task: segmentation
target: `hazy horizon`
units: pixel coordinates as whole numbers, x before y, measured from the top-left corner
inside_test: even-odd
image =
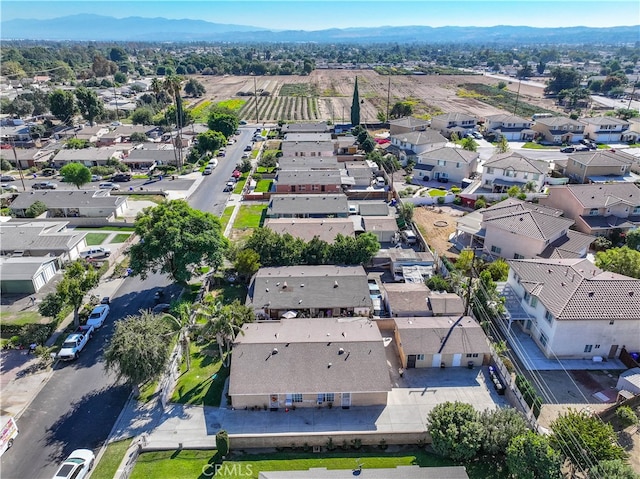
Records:
[[[453,1],[433,0],[403,0],[396,2],[385,0],[350,0],[343,2],[328,0],[279,0],[226,0],[221,1],[191,0],[183,2],[171,0],[154,0],[70,1],[45,1],[3,0],[0,4],[1,21],[16,19],[49,19],[78,14],[94,14],[122,18],[136,16],[150,18],[186,19],[201,20],[216,23],[245,25],[276,30],[320,30],[334,28],[378,27],[393,26],[423,26],[440,27],[444,26],[477,27],[503,26],[556,27],[608,27],[637,25],[640,18],[640,3],[636,0],[617,0],[606,2],[591,0],[538,1],[534,0]]]

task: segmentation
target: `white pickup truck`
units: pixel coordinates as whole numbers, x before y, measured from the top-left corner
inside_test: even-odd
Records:
[[[90,325],[84,325],[86,326],[81,326],[73,333],[67,336],[62,346],[61,350],[57,353],[57,358],[66,361],[77,359],[77,358],[91,337],[94,331],[94,326]]]

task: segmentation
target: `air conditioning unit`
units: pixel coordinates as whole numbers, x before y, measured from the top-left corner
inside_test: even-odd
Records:
[[[314,445],[313,448],[313,453],[320,453],[321,451],[321,446],[317,445]]]

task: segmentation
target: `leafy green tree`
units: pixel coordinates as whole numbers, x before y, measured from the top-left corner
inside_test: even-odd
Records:
[[[474,139],[470,137],[465,137],[461,142],[462,148],[465,150],[474,152],[477,151],[478,145],[478,144]]]
[[[99,275],[92,265],[87,265],[83,260],[76,260],[68,265],[64,272],[63,278],[56,286],[56,293],[64,304],[73,307],[74,325],[77,329],[80,323],[79,312],[84,302],[85,295],[92,289],[98,285],[99,279]]]
[[[37,200],[28,207],[25,211],[25,215],[29,218],[34,218],[39,216],[43,214],[47,209],[46,204],[41,201]]]
[[[0,65],[0,74],[4,77],[14,80],[21,80],[27,76],[22,66],[18,62],[14,61],[3,61]]]
[[[139,316],[130,316],[115,322],[114,332],[104,354],[105,364],[105,369],[116,373],[117,377],[125,379],[133,388],[135,397],[139,396],[139,386],[157,378],[165,371],[170,355],[170,349],[171,341],[166,340],[170,332],[169,324],[160,316],[154,315],[147,311],[142,311]]]
[[[434,407],[427,417],[428,431],[432,438],[432,446],[437,453],[458,461],[466,461],[474,458],[480,449],[484,435],[483,426],[478,414],[472,405],[455,401],[440,403]]]
[[[29,116],[33,113],[34,109],[34,105],[29,101],[20,96],[9,103],[3,111],[12,115],[19,117],[24,117]]]
[[[130,136],[131,143],[132,142],[137,142],[137,143],[149,141],[145,133],[139,132],[133,132]]]
[[[228,433],[224,430],[220,430],[216,435],[216,445],[218,453],[223,457],[227,455],[229,451],[230,447],[230,443]]]
[[[640,475],[636,473],[630,465],[619,459],[614,460],[602,460],[589,471],[589,478],[594,479],[640,479]]]
[[[238,274],[242,279],[247,280],[254,274],[257,272],[260,267],[260,257],[257,252],[251,249],[245,249],[237,253],[234,263],[234,267]]]
[[[480,415],[480,419],[484,427],[484,437],[482,443],[482,451],[486,454],[492,456],[503,456],[506,452],[508,446],[513,438],[526,433],[528,429],[526,422],[523,415],[513,408],[507,407],[494,410],[486,410]]]
[[[302,254],[303,263],[310,265],[321,265],[326,264],[329,262],[331,251],[330,245],[325,241],[320,239],[318,236],[314,236],[304,247]]]
[[[122,85],[126,83],[127,81],[127,75],[123,72],[119,71],[114,74],[114,80],[117,84]]]
[[[406,101],[397,101],[392,107],[390,113],[390,118],[399,118],[411,116],[413,113],[413,106],[412,102]]]
[[[551,423],[552,436],[550,436],[551,446],[570,460],[572,464],[584,471],[603,460],[623,459],[626,455],[624,449],[618,444],[616,435],[611,425],[602,422],[600,418],[591,414],[570,409],[567,413],[563,414]]]
[[[210,130],[213,130],[221,133],[226,137],[224,138],[229,138],[235,132],[238,127],[239,123],[238,119],[235,115],[220,113],[212,112],[208,119],[207,124]]]
[[[516,197],[521,193],[521,190],[519,186],[513,185],[515,186],[511,186],[507,191],[507,195],[511,198]]]
[[[197,79],[191,78],[186,82],[184,89],[185,93],[193,97],[199,97],[203,96],[206,92],[205,87]]]
[[[258,163],[258,166],[266,168],[273,168],[277,166],[277,158],[276,153],[272,150],[267,150],[262,154]]]
[[[50,95],[49,99],[50,111],[57,119],[69,125],[73,124],[74,117],[78,111],[75,95],[71,91],[55,90]]]
[[[577,70],[570,68],[556,67],[551,72],[551,77],[545,90],[545,94],[557,94],[561,91],[576,88],[579,86],[580,78],[580,74]]]
[[[531,431],[527,432],[512,439],[509,444],[506,450],[506,461],[509,471],[514,479],[562,479],[560,454],[550,446],[548,438],[537,434]]]
[[[487,265],[486,270],[490,272],[493,281],[499,282],[506,281],[508,277],[509,266],[503,258],[499,258],[492,262]]]
[[[626,235],[626,246],[633,250],[637,250],[640,251],[640,227],[630,231]]]
[[[398,210],[398,215],[401,220],[405,222],[405,224],[409,224],[413,220],[415,204],[408,202],[402,202]]]
[[[369,135],[361,144],[361,146],[365,153],[370,153],[375,150],[376,143]]]
[[[77,103],[80,113],[86,121],[87,120],[93,126],[95,119],[104,113],[104,105],[101,99],[99,99],[95,91],[87,89],[86,87],[78,87],[75,91],[75,95],[77,99]]]
[[[628,120],[631,118],[635,118],[639,116],[640,116],[640,114],[639,110],[635,109],[622,108],[617,110],[616,111],[616,116],[624,120]]]
[[[73,162],[65,165],[60,169],[60,173],[63,177],[64,181],[75,185],[78,189],[85,184],[91,182],[91,170],[82,164]]]
[[[604,270],[609,271],[631,277],[640,279],[640,251],[630,249],[627,245],[620,248],[612,248],[605,251],[596,252],[596,266]]]
[[[496,153],[500,154],[507,153],[510,149],[510,148],[509,144],[505,136],[504,138],[501,134],[500,139],[496,145]]]
[[[127,60],[128,57],[126,51],[121,47],[112,47],[109,52],[109,59],[112,61],[117,63],[120,62]]]
[[[192,269],[204,262],[214,268],[219,267],[222,262],[224,252],[228,244],[222,233],[220,221],[216,216],[191,208],[185,200],[173,200],[145,210],[137,216],[135,223],[135,232],[142,240],[131,247],[131,266],[133,273],[145,278],[149,271],[155,272],[160,271],[168,275],[177,282],[186,283],[192,276]]]
[[[198,150],[202,153],[213,152],[219,149],[226,144],[226,139],[222,132],[217,131],[209,130],[208,131],[201,133],[197,135],[197,146]]]
[[[360,114],[360,102],[358,88],[358,80],[357,75],[355,79],[354,91],[352,100],[351,111],[351,117],[350,115],[351,124],[354,126],[360,125],[361,121]]]
[[[45,317],[54,318],[63,310],[65,304],[62,298],[56,293],[52,291],[52,293],[47,294],[39,304],[38,309],[39,314]]]
[[[133,112],[131,116],[131,120],[133,124],[152,125],[154,117],[154,113],[152,109],[148,107],[139,107],[141,108],[136,108]]]
[[[74,138],[70,138],[66,143],[66,148],[69,149],[84,149],[89,147],[90,145],[88,141],[89,140]]]
[[[426,280],[427,287],[432,291],[442,291],[453,292],[453,287],[448,280],[439,275],[435,275]]]

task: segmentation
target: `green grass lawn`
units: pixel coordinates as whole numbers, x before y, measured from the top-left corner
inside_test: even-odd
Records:
[[[611,149],[611,146],[607,144],[597,144],[597,149]]]
[[[87,246],[91,246],[98,245],[102,244],[109,235],[108,233],[88,233],[86,236],[86,242]]]
[[[190,110],[195,123],[206,123],[210,112],[211,105],[211,101],[205,100]]]
[[[275,167],[267,167],[259,166],[256,168],[256,172],[262,174],[268,173],[272,173],[275,171]]]
[[[247,178],[243,175],[244,176],[240,178],[236,184],[232,193],[241,194],[243,190],[247,180]]]
[[[434,197],[436,197],[445,196],[447,192],[443,190],[435,189],[429,189],[428,192],[429,196]]]
[[[251,152],[251,159],[253,159],[257,158],[258,154],[260,150],[258,149],[253,149]]]
[[[225,381],[229,374],[229,369],[222,367],[222,362],[218,355],[218,346],[213,342],[203,345],[190,344],[191,357],[190,371],[186,371],[186,364],[183,360],[181,367],[181,374],[175,387],[171,401],[186,404],[219,407]]]
[[[132,232],[135,231],[135,228],[131,226],[119,226],[115,223],[113,226],[91,227],[92,228],[84,227],[79,227],[74,230],[81,231],[128,231]]]
[[[255,192],[268,192],[270,189],[273,182],[272,180],[259,180],[256,185]]]
[[[206,295],[220,300],[224,304],[228,304],[237,299],[242,302],[245,301],[247,293],[247,287],[242,284],[233,284],[223,280],[220,285],[215,286],[215,288]]]
[[[43,322],[43,317],[38,313],[37,308],[33,308],[33,310],[29,311],[5,312],[0,313],[0,324],[6,324],[23,325],[28,324],[39,323]]]
[[[123,243],[128,240],[128,238],[132,235],[129,233],[120,233],[116,235],[115,235],[110,242],[111,243]]]
[[[231,454],[230,460],[224,462],[223,466],[215,477],[219,479],[238,477],[239,471],[247,478],[257,478],[260,472],[283,470],[307,470],[311,468],[343,469],[352,470],[360,463],[364,469],[383,468],[394,468],[401,465],[418,465],[422,467],[438,467],[455,465],[452,461],[426,452],[424,450],[407,448],[398,452],[381,451],[373,449],[367,452],[364,448],[358,451],[338,452],[325,452],[320,455],[311,453],[285,453],[242,455]],[[207,464],[212,462],[216,453],[212,451],[204,451],[182,450],[145,453],[140,456],[131,476],[132,479],[141,479],[151,477],[169,477],[176,479],[202,477]],[[501,466],[490,462],[468,464],[467,471],[471,479],[506,479],[506,475],[498,470]]]
[[[131,443],[131,440],[122,440],[109,444],[104,454],[95,467],[91,475],[92,479],[112,479],[115,475],[117,470],[125,455],[128,448]]]
[[[268,205],[241,205],[235,220],[233,227],[237,229],[252,228],[260,227],[263,221],[263,217]]]
[[[222,230],[224,231],[231,217],[231,215],[235,207],[236,206],[228,206],[230,207],[226,207],[222,214],[220,218],[220,221],[222,226]]]
[[[530,142],[525,142],[522,148],[531,149],[544,149],[549,148],[542,145],[538,144],[540,143]]]
[[[154,380],[156,381],[149,382],[144,385],[140,388],[140,394],[138,398],[137,398],[139,402],[145,403],[151,400],[155,393],[159,383],[159,380]]]

